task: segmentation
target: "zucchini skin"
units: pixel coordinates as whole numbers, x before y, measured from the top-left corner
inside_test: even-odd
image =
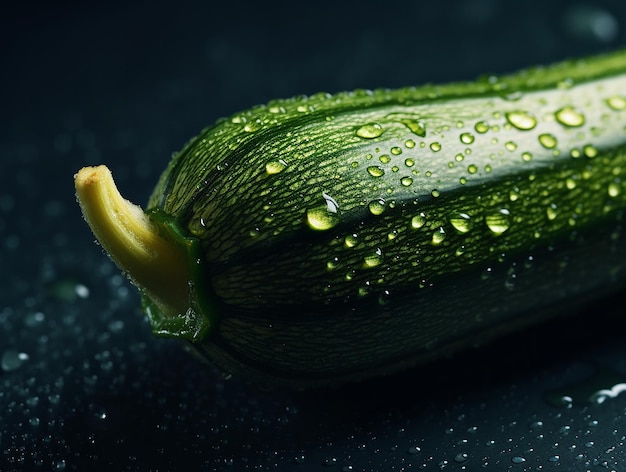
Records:
[[[148,213],[199,242],[204,256],[201,279],[194,280],[195,290],[211,301],[212,309],[197,314],[198,322],[211,325],[192,340],[196,350],[218,368],[259,382],[300,387],[333,384],[394,372],[536,322],[576,301],[623,287],[626,243],[622,228],[626,196],[626,50],[611,54],[529,70],[497,79],[492,77],[470,83],[391,90],[362,91],[279,100],[236,114],[204,130],[173,157],[148,202]],[[168,329],[148,299],[143,301],[158,334],[182,337]]]

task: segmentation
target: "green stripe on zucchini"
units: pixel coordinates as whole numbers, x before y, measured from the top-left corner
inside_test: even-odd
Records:
[[[623,284],[626,247],[622,227],[626,196],[626,51],[534,69],[501,78],[488,77],[473,83],[318,95],[275,101],[223,119],[202,132],[171,160],[146,207],[155,232],[178,247],[197,248],[183,254],[190,291],[183,304],[159,299],[160,289],[135,280],[144,293],[147,311],[158,333],[191,339],[199,352],[223,369],[265,382],[302,386],[354,380],[391,372],[512,330],[570,306],[569,301],[611,291]],[[167,274],[167,267],[155,267],[155,272]]]

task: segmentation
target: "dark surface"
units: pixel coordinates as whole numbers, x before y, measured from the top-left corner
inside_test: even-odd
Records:
[[[555,1],[500,2],[495,0],[424,2],[295,2],[288,7],[232,2],[220,8],[182,0],[178,2],[109,2],[91,5],[81,2],[25,2],[1,15],[0,148],[0,470],[494,470],[622,470],[626,465],[626,395],[617,396],[600,404],[588,401],[591,393],[626,381],[623,293],[582,308],[579,315],[564,317],[455,358],[389,378],[331,391],[300,393],[258,390],[235,379],[217,378],[173,341],[154,338],[138,308],[138,295],[95,244],[74,200],[72,176],[83,165],[107,163],[127,199],[144,203],[170,156],[203,127],[224,115],[279,97],[358,88],[389,87],[475,78],[479,74],[509,72],[529,65],[611,50],[626,45],[626,4],[622,1],[587,2]]]

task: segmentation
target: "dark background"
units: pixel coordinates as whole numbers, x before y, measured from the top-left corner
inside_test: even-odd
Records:
[[[170,156],[198,131],[216,119],[274,98],[358,88],[394,87],[471,79],[486,73],[507,73],[526,66],[617,49],[626,45],[626,4],[622,0],[505,2],[496,0],[337,2],[178,2],[24,2],[0,11],[0,470],[339,470],[343,471],[460,470],[620,470],[626,466],[626,395],[595,404],[587,399],[591,393],[626,381],[623,293],[583,308],[580,314],[564,317],[460,356],[389,378],[340,389],[303,393],[259,390],[236,379],[217,378],[173,341],[154,338],[138,308],[138,295],[95,244],[74,200],[72,176],[81,165],[109,164],[124,195],[143,204]]]

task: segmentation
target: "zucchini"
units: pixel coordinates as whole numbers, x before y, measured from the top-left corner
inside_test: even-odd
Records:
[[[626,247],[623,227],[626,192],[626,50],[532,69],[502,77],[485,77],[475,82],[297,97],[268,103],[223,119],[202,131],[171,159],[144,211],[121,198],[106,166],[84,168],[74,177],[77,194],[84,216],[104,248],[141,291],[145,310],[156,334],[188,340],[199,354],[221,369],[259,382],[300,387],[334,384],[392,372],[473,345],[572,308],[574,303],[623,287]]]

